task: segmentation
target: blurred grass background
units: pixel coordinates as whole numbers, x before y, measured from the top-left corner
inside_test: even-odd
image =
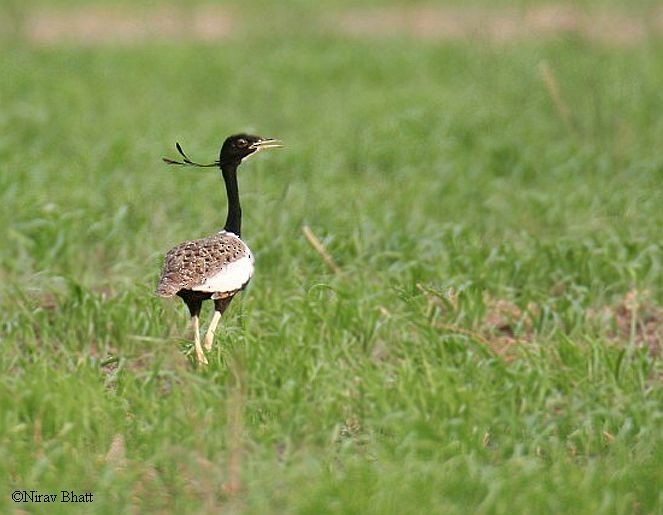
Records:
[[[92,506],[57,504],[50,512],[242,512],[351,513],[490,512],[659,513],[663,508],[663,430],[661,375],[663,176],[663,55],[654,2],[573,2],[594,14],[606,9],[642,20],[648,28],[634,43],[610,45],[571,30],[499,43],[479,35],[454,40],[418,37],[408,32],[345,35],[320,19],[349,8],[350,2],[225,4],[233,22],[230,34],[211,41],[183,38],[130,41],[32,41],[21,25],[44,6],[76,10],[83,2],[3,4],[3,53],[0,63],[0,207],[1,247],[0,504],[2,511],[47,511],[40,506],[10,502],[13,489],[94,491]],[[180,241],[216,232],[226,216],[223,189],[216,172],[167,169],[160,160],[179,141],[194,159],[213,159],[224,136],[242,130],[283,139],[288,148],[258,156],[240,169],[245,237],[257,258],[255,280],[226,314],[207,370],[196,369],[184,356],[190,351],[184,306],[152,297],[163,252]],[[301,234],[303,224],[311,227],[343,271],[333,275]],[[149,13],[164,3],[126,3],[123,8]],[[539,3],[472,2],[493,10]],[[362,6],[411,6],[375,1]]]

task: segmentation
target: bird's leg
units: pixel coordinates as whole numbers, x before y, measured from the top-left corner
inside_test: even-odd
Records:
[[[234,295],[234,293],[224,298],[214,299],[214,314],[205,336],[204,345],[207,351],[211,350],[214,338],[214,335],[220,319],[230,303]]]
[[[197,296],[192,292],[187,290],[183,290],[177,294],[183,299],[189,310],[191,316],[192,328],[194,335],[194,346],[198,362],[202,364],[207,364],[207,360],[203,352],[201,345],[199,326],[199,317],[202,306],[202,298]]]
[[[208,362],[203,352],[201,344],[199,328],[199,319],[198,315],[192,315],[192,326],[194,334],[194,345],[197,359],[199,363],[203,364],[207,364]]]
[[[209,352],[211,349],[213,344],[214,336],[217,326],[222,314],[221,312],[215,309],[212,319],[210,323],[204,339],[204,348]]]

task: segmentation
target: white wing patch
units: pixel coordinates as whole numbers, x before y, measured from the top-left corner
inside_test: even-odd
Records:
[[[194,286],[190,289],[197,291],[216,293],[232,292],[242,289],[249,281],[253,275],[254,265],[254,260],[251,252],[235,261],[227,264],[214,275],[205,280],[202,284]]]

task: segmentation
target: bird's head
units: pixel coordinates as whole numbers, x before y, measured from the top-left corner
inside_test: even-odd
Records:
[[[283,146],[279,140],[246,134],[238,134],[226,138],[220,150],[219,161],[220,164],[239,162],[263,149],[275,148],[279,148]]]
[[[176,143],[176,148],[184,160],[178,161],[167,158],[162,159],[168,164],[175,165],[201,167],[218,167],[230,164],[239,165],[246,158],[263,149],[276,148],[284,146],[279,140],[246,134],[238,134],[229,137],[225,140],[221,147],[218,160],[212,163],[204,164],[197,163],[190,160],[183,150],[179,143]]]

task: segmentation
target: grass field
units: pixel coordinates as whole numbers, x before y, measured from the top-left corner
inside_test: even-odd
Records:
[[[3,236],[0,251],[0,511],[10,513],[219,513],[663,513],[663,152],[663,42],[654,37],[637,46],[608,47],[564,37],[494,45],[484,41],[436,42],[397,37],[373,39],[297,30],[296,19],[280,18],[281,38],[252,29],[221,44],[197,43],[36,47],[25,41],[4,41],[0,72],[0,224]],[[240,169],[244,238],[256,254],[256,272],[250,288],[234,301],[223,320],[208,368],[193,364],[185,307],[152,296],[163,253],[174,244],[217,231],[225,219],[225,195],[217,172],[169,169],[159,160],[179,141],[195,160],[214,160],[223,136],[242,130],[283,139],[288,148],[259,155]],[[94,492],[89,505],[13,503],[12,490]],[[342,270],[333,274],[301,232],[307,224]]]

